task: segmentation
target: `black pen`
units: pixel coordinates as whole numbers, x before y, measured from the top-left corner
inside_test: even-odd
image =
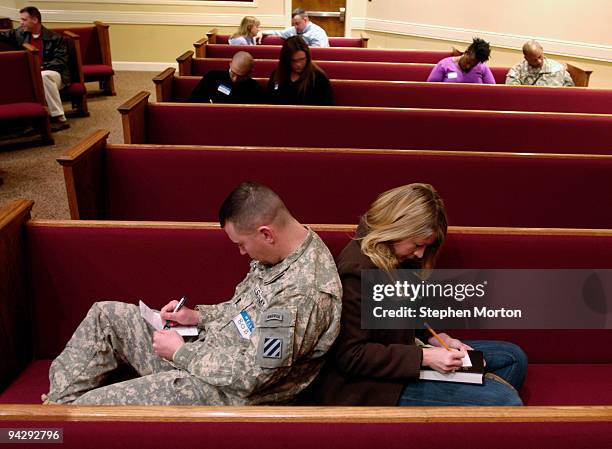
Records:
[[[173,313],[175,313],[179,311],[183,306],[186,302],[187,299],[186,296],[183,296],[179,301],[175,308],[174,307]],[[167,320],[164,326],[164,330],[169,330],[171,327],[171,321],[169,320]]]

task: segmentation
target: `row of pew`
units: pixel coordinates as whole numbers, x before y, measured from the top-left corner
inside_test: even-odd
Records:
[[[312,58],[318,62],[326,61],[380,62],[401,63],[418,63],[435,64],[445,57],[462,55],[462,51],[452,46],[451,51],[437,50],[385,49],[375,48],[367,48],[367,35],[360,38],[336,38],[331,42],[329,48],[311,48]],[[247,48],[243,46],[228,45],[228,35],[218,35],[215,29],[210,31],[206,36],[194,43],[195,58],[231,58],[236,51],[245,49],[251,53],[255,59],[267,59],[278,60],[282,39],[277,36],[264,36],[263,45],[251,46]],[[576,86],[587,87],[593,70],[585,70],[573,64],[566,63],[567,68]],[[504,84],[505,76],[509,68],[491,67],[497,84]]]
[[[340,106],[449,109],[504,110],[535,112],[556,112],[608,114],[612,113],[612,89],[567,88],[520,86],[438,83],[403,81],[387,81],[340,79],[331,79],[335,105]],[[177,76],[175,68],[168,68],[154,78],[157,102],[188,102],[191,93],[201,78],[200,76]],[[269,78],[255,78],[265,90]]]

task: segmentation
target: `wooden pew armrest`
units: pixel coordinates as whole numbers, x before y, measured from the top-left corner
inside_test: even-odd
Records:
[[[17,200],[0,209],[0,286],[0,323],[0,338],[2,342],[0,346],[0,392],[25,368],[30,361],[32,356],[32,330],[29,326],[32,309],[28,299],[28,286],[23,225],[30,217],[33,201],[25,200]]]
[[[593,71],[591,70],[585,70],[570,63],[566,63],[567,70],[571,77],[574,82],[575,86],[580,87],[588,87],[590,77]]]
[[[361,43],[361,47],[363,48],[367,48],[368,46],[368,42],[370,38],[370,37],[366,32],[362,32],[360,33]]]
[[[217,42],[217,36],[219,32],[218,28],[214,28],[205,34],[208,40],[208,43],[212,44],[216,44]]]
[[[206,45],[209,41],[208,37],[204,37],[193,43],[195,50],[195,56],[199,58],[201,57],[205,57],[206,51]]]
[[[103,219],[106,213],[107,187],[106,172],[104,168],[106,143],[110,132],[105,130],[97,130],[88,137],[57,158],[58,163],[63,167],[65,181],[71,218],[76,220],[83,219]]]
[[[135,143],[144,143],[146,138],[146,111],[148,104],[148,100],[150,93],[145,91],[141,91],[133,97],[118,107],[118,111],[122,114],[122,119],[124,139],[124,143],[128,144]]]
[[[173,84],[174,76],[176,69],[169,67],[152,79],[154,83],[156,88],[156,102],[168,102],[172,101]]]
[[[98,36],[103,64],[108,65],[112,67],[112,60],[110,44],[109,29],[109,25],[105,23],[98,21],[94,22]]]
[[[179,56],[176,60],[178,64],[179,72],[179,76],[187,76],[191,75],[192,69],[192,64],[194,52],[189,50]]]

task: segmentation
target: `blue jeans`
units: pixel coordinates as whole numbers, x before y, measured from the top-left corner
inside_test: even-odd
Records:
[[[403,406],[484,406],[523,405],[517,392],[521,388],[527,369],[527,358],[521,348],[512,343],[500,341],[464,341],[468,345],[483,352],[486,363],[485,371],[495,374],[511,384],[513,388],[493,378],[485,377],[483,385],[418,380],[408,383],[402,392],[398,405]]]

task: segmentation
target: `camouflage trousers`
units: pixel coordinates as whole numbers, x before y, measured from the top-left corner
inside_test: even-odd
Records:
[[[121,405],[198,405],[217,402],[214,397],[220,394],[208,385],[183,370],[177,369],[168,361],[156,355],[152,347],[153,329],[141,317],[138,307],[132,304],[111,301],[94,303],[84,319],[80,324],[63,351],[53,362],[50,369],[50,390],[47,395],[49,400],[56,403]],[[109,374],[124,362],[131,365],[140,377],[104,386]]]

